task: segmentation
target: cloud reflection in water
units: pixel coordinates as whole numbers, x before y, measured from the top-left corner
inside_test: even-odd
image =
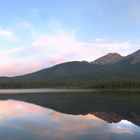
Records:
[[[45,139],[52,140],[81,140],[85,139],[89,140],[94,138],[96,140],[108,140],[118,138],[118,139],[122,137],[124,139],[132,139],[136,140],[140,135],[140,128],[129,122],[124,120],[119,122],[120,123],[112,123],[110,124],[103,120],[102,120],[91,114],[85,115],[70,115],[64,114],[48,109],[32,104],[24,102],[11,100],[8,100],[4,101],[0,101],[0,137],[2,137],[2,139],[13,140],[11,139],[17,140],[15,139],[22,140],[29,140],[27,139],[34,140],[47,140]]]

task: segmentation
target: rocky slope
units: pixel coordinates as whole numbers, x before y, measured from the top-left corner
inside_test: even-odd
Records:
[[[123,58],[120,54],[116,53],[110,53],[106,55],[100,58],[99,58],[92,62],[90,63],[95,64],[105,65],[108,64],[114,64],[122,60]]]

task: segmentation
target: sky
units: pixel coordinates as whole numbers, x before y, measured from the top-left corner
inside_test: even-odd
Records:
[[[81,61],[85,60],[90,62],[106,54],[115,52],[119,53],[124,56],[125,56],[139,49],[140,43],[140,0],[0,0],[0,71],[0,76],[13,76],[25,74],[29,73],[61,63],[69,61]]]

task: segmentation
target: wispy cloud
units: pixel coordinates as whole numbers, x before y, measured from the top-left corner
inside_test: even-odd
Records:
[[[13,31],[12,33],[12,31],[0,28],[0,37],[5,39],[9,41],[13,41],[18,39],[18,38],[14,33]]]
[[[32,14],[37,15],[39,14],[39,9],[35,8],[31,8],[31,10]]]
[[[0,28],[0,37],[1,37],[9,41],[12,41],[18,39],[18,38],[14,33],[14,32],[4,29]]]
[[[24,20],[22,21],[20,21],[19,25],[21,28],[28,29],[32,29],[32,25],[28,22]]]

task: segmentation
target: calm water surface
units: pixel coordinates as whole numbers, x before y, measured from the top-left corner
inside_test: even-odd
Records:
[[[140,138],[140,91],[128,91],[124,90],[120,91],[82,91],[84,92],[79,91],[51,92],[45,91],[47,92],[32,93],[34,92],[24,93],[20,94],[20,89],[14,93],[16,94],[11,94],[11,91],[5,92],[0,91],[0,138],[4,140],[139,140]]]

